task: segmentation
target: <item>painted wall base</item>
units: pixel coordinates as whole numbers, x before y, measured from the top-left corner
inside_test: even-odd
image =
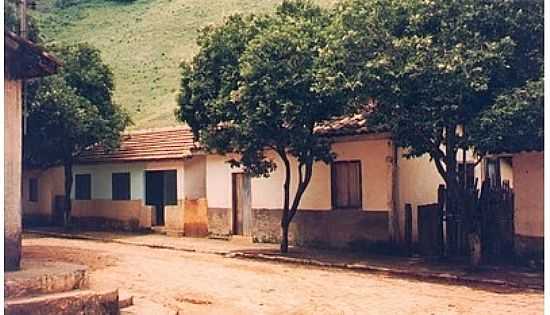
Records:
[[[29,227],[36,227],[51,226],[53,221],[51,216],[50,215],[42,214],[23,214],[22,223],[23,221],[23,226],[24,228]]]
[[[208,223],[207,204],[207,200],[203,198],[193,200],[187,199],[185,200],[184,221],[184,232],[185,236],[194,237],[204,237],[208,236]]]
[[[133,232],[138,232],[147,231],[149,228],[140,226],[139,222],[135,220],[128,220],[126,221],[109,218],[101,217],[87,217],[72,217],[71,219],[72,225],[76,226],[80,228],[88,229],[93,230],[117,230]]]
[[[208,225],[207,223],[208,231],[208,235],[212,237],[224,237],[228,236],[232,234],[231,217],[231,209],[225,208],[211,208],[209,207],[207,211]]]
[[[73,200],[72,209],[72,214],[73,222],[81,224],[93,226],[95,223],[99,226],[133,230],[146,229],[150,228],[154,211],[152,206],[145,206],[141,200],[116,201],[103,199],[95,199],[91,200]]]
[[[294,245],[324,248],[343,248],[354,249],[360,247],[366,247],[370,244],[389,242],[388,221],[388,213],[384,211],[340,210],[301,210],[296,215],[291,224],[289,232],[289,242]],[[283,210],[265,209],[252,209],[252,225],[251,234],[255,242],[279,243],[281,238],[280,222]],[[210,236],[231,235],[231,209],[217,208],[208,208],[208,227]]]

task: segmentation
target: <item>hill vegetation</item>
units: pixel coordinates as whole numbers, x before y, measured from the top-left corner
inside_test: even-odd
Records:
[[[103,60],[113,69],[115,82],[115,101],[128,110],[134,123],[133,128],[145,128],[175,125],[176,96],[180,78],[179,64],[184,60],[190,60],[198,50],[195,40],[199,29],[211,24],[221,24],[227,16],[237,13],[248,14],[270,13],[281,0],[137,0],[132,2],[101,0],[46,0],[39,2],[32,14],[40,28],[42,38],[45,43],[69,43],[86,42],[100,49]],[[324,6],[331,6],[337,0],[317,0],[316,2]]]

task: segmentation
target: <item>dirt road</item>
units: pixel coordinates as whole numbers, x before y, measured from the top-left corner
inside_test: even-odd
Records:
[[[95,289],[119,288],[135,297],[135,306],[125,310],[125,314],[178,314],[252,314],[480,314],[543,314],[543,293],[531,291],[506,291],[498,292],[494,289],[437,283],[432,283],[373,274],[235,259],[212,255],[89,241],[48,238],[25,238],[23,242],[24,248],[24,257],[68,261],[90,266],[91,287]]]

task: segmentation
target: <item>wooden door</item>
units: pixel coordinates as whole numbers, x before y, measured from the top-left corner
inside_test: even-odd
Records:
[[[233,234],[236,235],[251,236],[251,205],[250,182],[250,177],[243,173],[232,173],[233,207]]]

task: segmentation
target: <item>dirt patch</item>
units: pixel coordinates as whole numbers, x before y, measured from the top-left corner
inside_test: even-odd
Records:
[[[23,246],[22,254],[24,258],[45,260],[54,262],[59,261],[82,265],[88,266],[92,270],[97,270],[102,269],[116,265],[117,261],[114,257],[102,252],[94,250],[95,251],[90,251],[82,249],[56,246]]]

